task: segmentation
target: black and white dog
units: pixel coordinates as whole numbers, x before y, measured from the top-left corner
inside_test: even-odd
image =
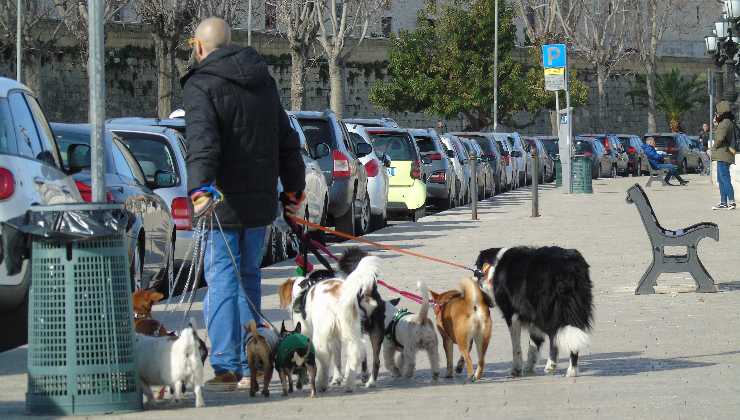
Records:
[[[512,376],[522,375],[522,355],[520,339],[522,326],[528,328],[530,337],[528,360],[523,373],[532,374],[537,362],[540,348],[545,338],[549,338],[550,350],[545,372],[555,373],[559,347],[570,353],[570,365],[565,376],[576,377],[579,353],[588,348],[590,341],[589,333],[593,317],[592,286],[589,274],[589,266],[579,251],[554,247],[516,247],[511,248],[494,248],[482,251],[477,259],[476,266],[484,274],[480,286],[492,299],[501,311],[510,331],[513,351]]]

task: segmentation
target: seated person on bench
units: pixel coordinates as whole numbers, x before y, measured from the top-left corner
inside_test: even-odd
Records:
[[[681,185],[685,185],[689,182],[685,180],[678,175],[677,166],[669,163],[664,163],[664,157],[660,154],[659,154],[655,148],[655,139],[652,137],[648,137],[642,146],[648,158],[651,167],[656,170],[666,170],[665,183],[673,186],[669,181],[671,177],[675,177],[680,184]]]

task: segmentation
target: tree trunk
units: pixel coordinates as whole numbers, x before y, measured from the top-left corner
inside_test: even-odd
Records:
[[[605,131],[605,126],[604,122],[606,113],[606,93],[605,86],[607,77],[607,73],[605,68],[601,65],[597,65],[596,74],[597,72],[597,83],[598,103],[598,107],[596,119],[596,131]]]
[[[648,99],[648,111],[647,120],[648,132],[657,132],[657,125],[656,118],[657,112],[655,94],[655,87],[656,67],[654,61],[650,59],[646,64],[645,68],[646,72],[646,87]]]
[[[306,60],[300,48],[291,50],[291,109],[294,111],[299,111],[303,109],[304,105],[305,79],[305,64]]]
[[[329,57],[328,62],[330,89],[330,107],[337,117],[341,119],[343,114],[344,102],[344,86],[342,78],[342,71],[341,64],[338,58]]]
[[[31,89],[40,103],[43,104],[43,97],[44,92],[42,88],[41,77],[41,57],[35,52],[27,52],[23,58],[23,83]]]
[[[157,61],[158,68],[157,79],[157,113],[159,118],[168,118],[172,110],[172,104],[174,75],[175,45],[171,40],[154,35],[155,54]]]

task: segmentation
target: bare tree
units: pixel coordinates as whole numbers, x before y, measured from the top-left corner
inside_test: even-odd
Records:
[[[666,30],[674,26],[676,14],[681,13],[681,9],[688,4],[687,0],[632,0],[630,6],[634,13],[632,21],[634,25],[631,38],[639,60],[645,73],[645,80],[648,103],[648,132],[657,132],[656,113],[655,82],[657,71],[656,61],[658,48]]]
[[[195,18],[194,12],[197,0],[140,0],[136,2],[136,10],[143,23],[148,24],[153,37],[156,60],[158,68],[157,77],[157,113],[160,118],[167,118],[171,112],[174,87],[177,76],[175,61],[178,46],[182,43],[183,37]]]
[[[82,51],[85,55],[87,50],[88,30],[88,0],[53,0],[54,7],[58,16],[62,21],[67,29],[78,41]],[[105,0],[105,9],[104,16],[105,22],[110,21],[114,14],[119,11],[128,4],[131,0]]]
[[[344,106],[344,83],[343,70],[345,62],[356,47],[360,45],[367,35],[369,26],[375,23],[379,17],[381,9],[388,4],[388,0],[315,0],[315,9],[319,24],[318,39],[328,64],[330,87],[330,108],[341,118]],[[350,45],[347,40],[354,37],[354,42]]]
[[[198,17],[198,21],[211,17],[219,17],[224,19],[227,23],[233,27],[240,15],[244,14],[243,2],[240,0],[195,0],[197,3]]]
[[[578,6],[579,0],[513,0],[513,4],[525,25],[525,31],[531,43],[537,46],[548,43],[563,41],[564,35],[560,22],[558,12],[559,10],[562,15],[564,20],[569,27],[574,27],[580,19],[580,14],[581,10]]]
[[[576,23],[568,22],[567,11],[558,5],[557,13],[561,26],[568,41],[579,55],[589,61],[596,72],[598,99],[598,110],[596,124],[601,131],[605,129],[604,119],[606,104],[606,91],[605,86],[609,76],[617,65],[632,53],[628,46],[628,29],[633,26],[631,19],[633,14],[629,7],[631,0],[575,0],[575,6],[580,14],[580,18]]]
[[[40,78],[41,62],[44,56],[50,52],[55,44],[62,26],[61,22],[52,20],[54,8],[50,3],[32,0],[23,0],[22,31],[21,38],[22,44],[22,62],[24,71],[22,77],[24,83],[32,89],[40,100],[43,93]],[[0,49],[15,49],[16,39],[16,0],[0,0]]]
[[[278,28],[284,33],[289,45],[291,57],[291,109],[297,111],[303,109],[304,103],[305,81],[306,69],[311,52],[311,48],[316,40],[319,28],[319,23],[315,9],[315,0],[275,0]]]

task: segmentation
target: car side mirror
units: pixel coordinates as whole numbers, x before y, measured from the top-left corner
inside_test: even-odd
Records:
[[[521,157],[522,155],[520,151],[516,151],[516,150],[511,152],[511,156],[517,158]]]
[[[357,156],[359,157],[363,157],[368,155],[372,153],[373,151],[372,147],[370,144],[362,142],[363,143],[358,143],[356,147],[357,149]]]
[[[68,169],[70,173],[76,173],[80,171],[91,167],[91,147],[86,144],[72,144],[67,148],[68,162]]]
[[[320,143],[315,146],[312,157],[316,160],[318,160],[323,158],[327,156],[331,153],[331,150],[329,146],[325,143]]]
[[[177,179],[174,173],[167,171],[161,170],[157,170],[155,174],[155,178],[154,183],[149,187],[158,188],[169,188],[173,187],[177,185]]]
[[[454,151],[450,150],[446,150],[446,156],[449,158],[454,159],[455,157]]]

